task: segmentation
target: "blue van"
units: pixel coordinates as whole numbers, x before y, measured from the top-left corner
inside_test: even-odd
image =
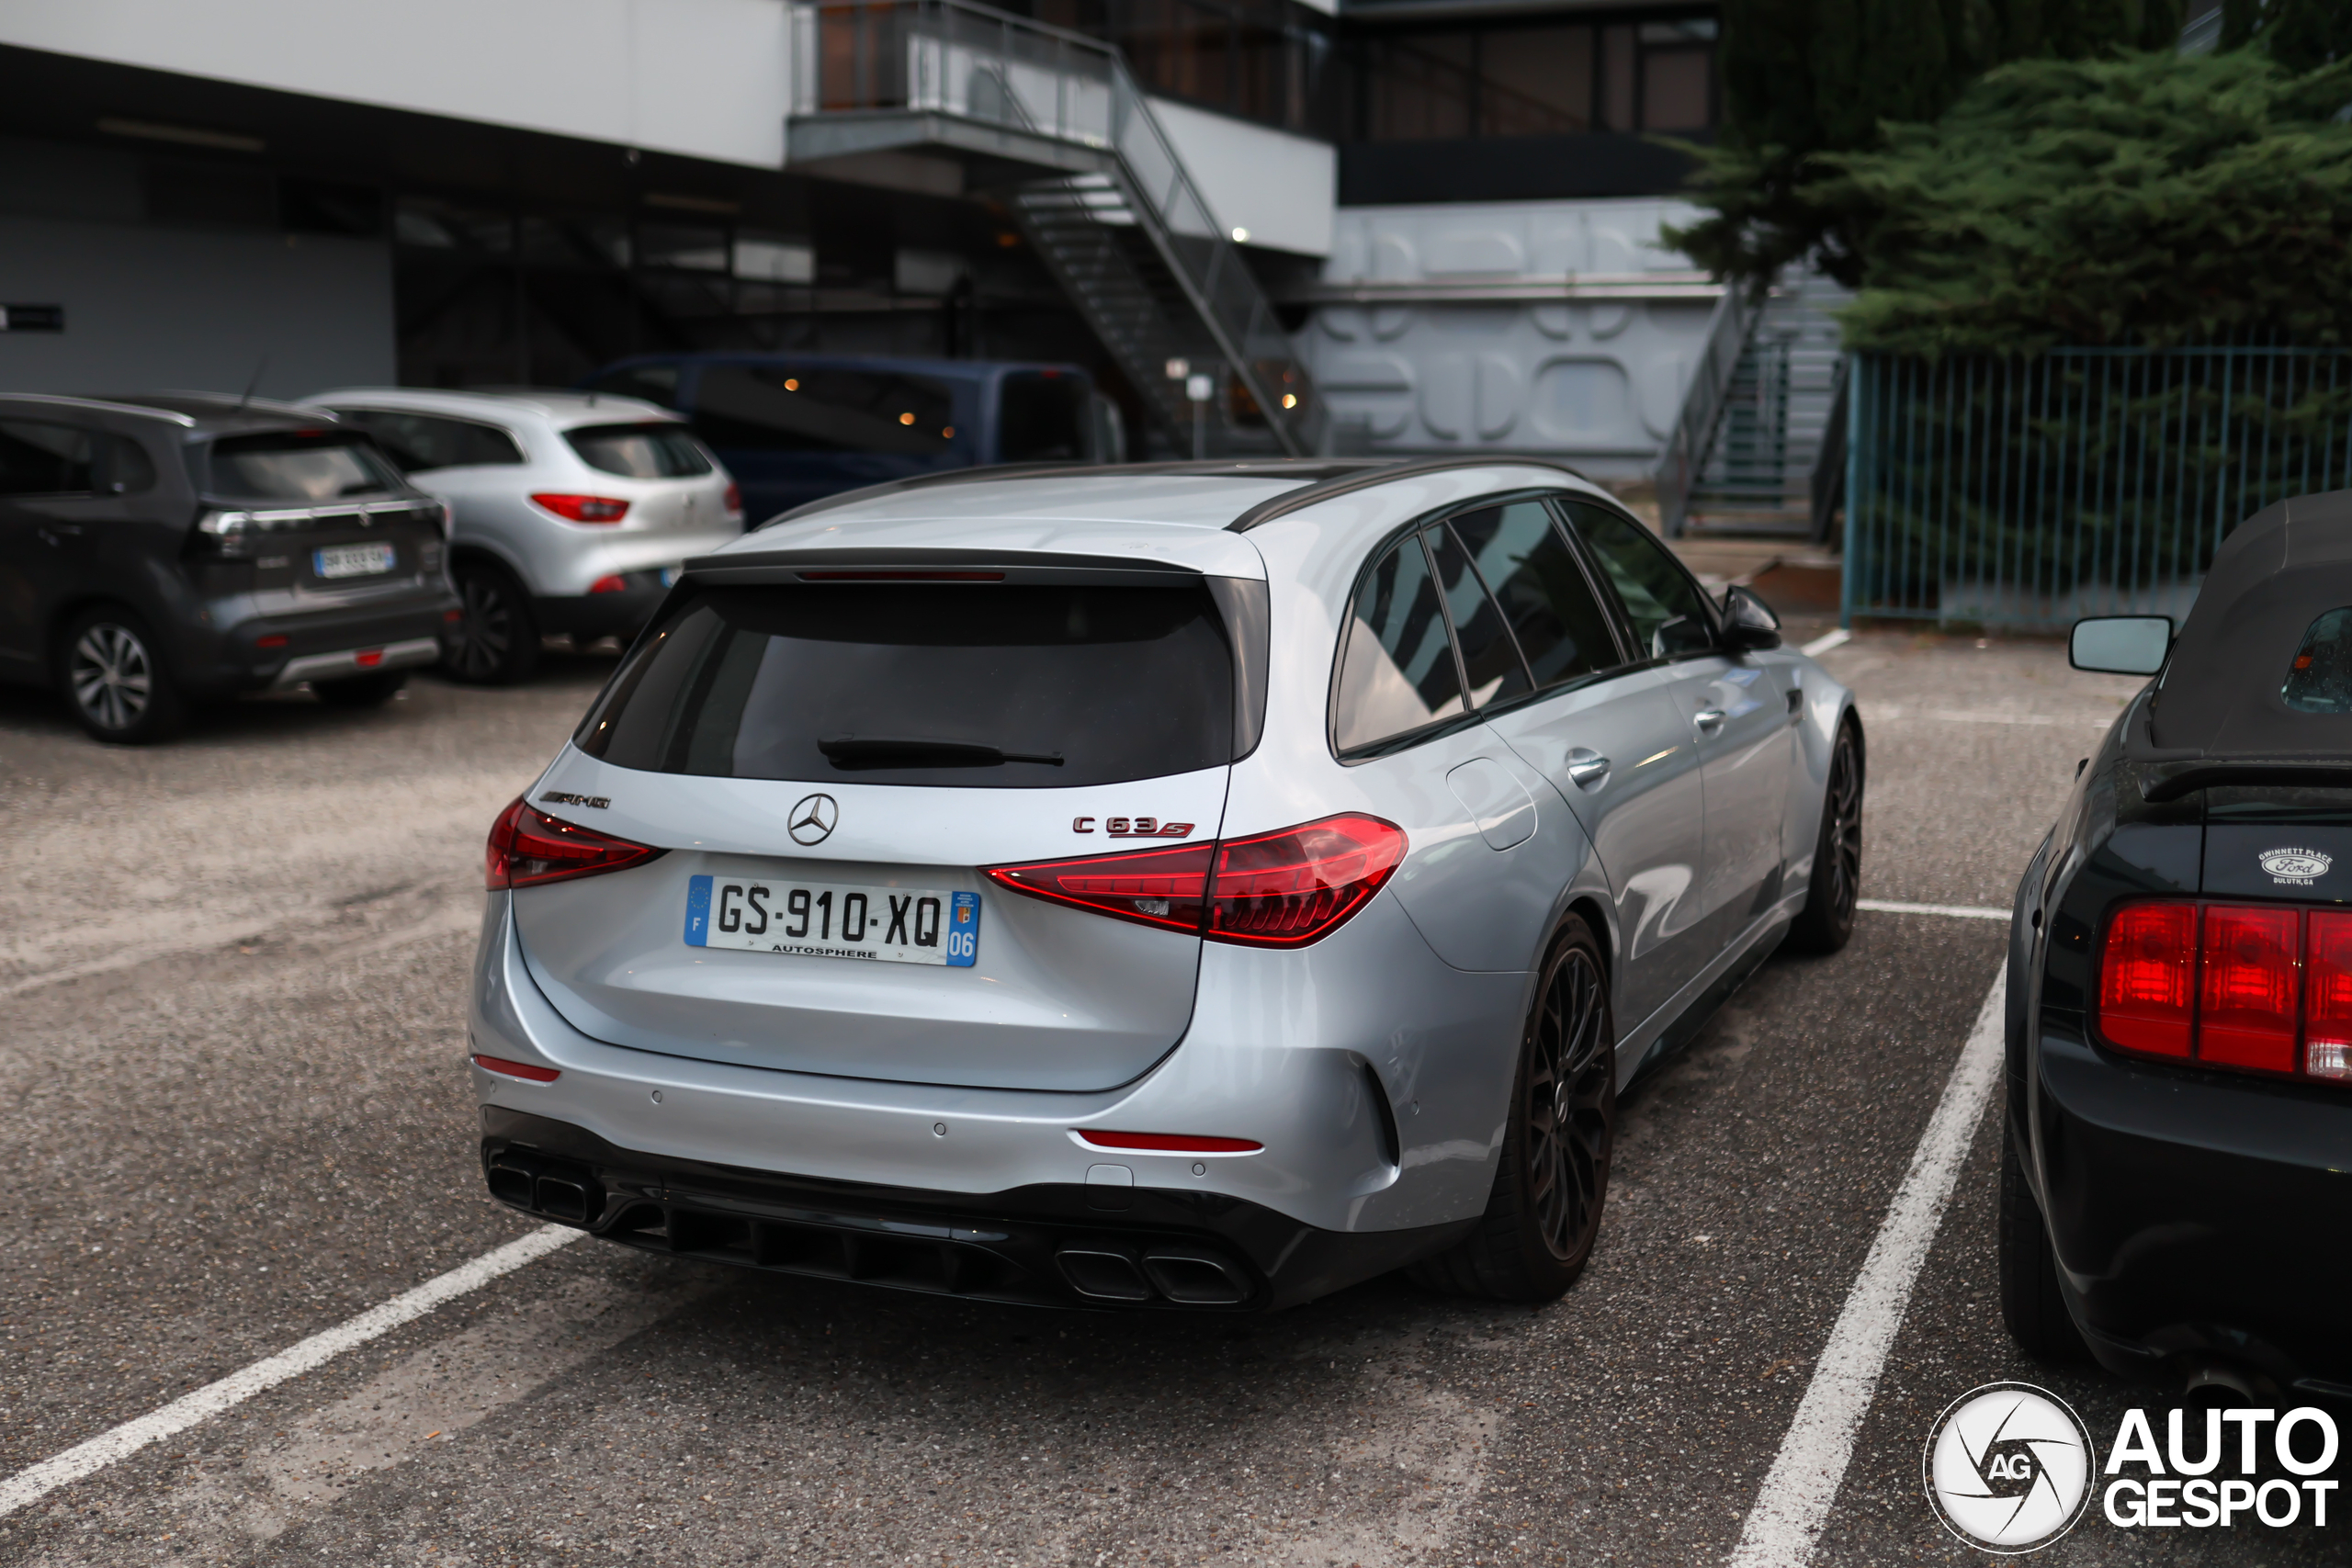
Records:
[[[605,367],[580,382],[582,389],[640,398],[678,411],[719,457],[741,489],[745,514],[753,525],[801,503],[840,491],[933,470],[1015,462],[1102,463],[1124,460],[1124,440],[1115,407],[1099,394],[1087,372],[1071,366],[805,354],[695,353],[632,356]]]

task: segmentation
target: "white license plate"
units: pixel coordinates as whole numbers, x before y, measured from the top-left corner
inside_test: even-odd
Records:
[[[319,578],[330,580],[384,573],[391,570],[396,563],[396,548],[390,543],[368,543],[322,547],[313,552],[314,571]]]
[[[776,879],[697,875],[690,877],[684,942],[697,947],[968,967],[976,963],[979,899],[976,893],[860,886],[809,884]]]

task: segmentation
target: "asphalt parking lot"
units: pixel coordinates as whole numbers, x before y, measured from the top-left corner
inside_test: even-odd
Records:
[[[1691,1046],[1628,1097],[1609,1211],[1592,1267],[1565,1301],[1536,1313],[1443,1300],[1385,1279],[1276,1317],[1242,1320],[1046,1314],[743,1274],[584,1243],[565,1247],[0,1517],[0,1563],[983,1562],[1293,1564],[1716,1562],[1730,1557],[2002,961],[2003,926],[1992,919],[1871,910],[1838,956],[1774,959]],[[481,1192],[460,1026],[484,829],[559,744],[611,662],[571,654],[521,691],[481,691],[423,680],[380,714],[335,713],[297,697],[247,704],[159,750],[96,748],[38,696],[0,694],[0,1491],[28,1468],[531,1232]],[[2057,645],[1874,632],[1823,656],[1859,693],[1871,737],[1865,899],[2001,908],[2074,773],[2132,682],[2069,673]],[[1939,1409],[1973,1385],[2018,1378],[2060,1393],[2105,1446],[2127,1406],[2164,1414],[2161,1395],[2018,1357],[2000,1329],[1991,1244],[1998,1142],[1983,1115],[1857,1435],[1813,1561],[1836,1563],[1972,1561],[1920,1498],[1920,1445]],[[2120,1530],[2095,1509],[2048,1562],[2335,1562],[2335,1529]]]

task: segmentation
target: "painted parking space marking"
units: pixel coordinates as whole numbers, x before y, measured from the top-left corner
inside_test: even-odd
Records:
[[[2006,970],[1996,976],[1905,1176],[1818,1360],[1812,1380],[1746,1521],[1731,1568],[1799,1568],[1809,1560],[1842,1483],[1860,1429],[1973,1139],[1988,1105],[2001,1068]]]
[[[1802,645],[1799,651],[1808,657],[1816,657],[1845,645],[1852,639],[1850,631],[1841,627],[1830,631]]]
[[[194,1426],[436,1309],[584,1236],[584,1232],[551,1224],[482,1255],[406,1292],[158,1408],[0,1481],[0,1517],[15,1512],[60,1487],[88,1476],[141,1450]]]
[[[1878,912],[2008,921],[2012,911],[1996,908],[1913,903],[1883,900],[1857,899],[1857,909]]]

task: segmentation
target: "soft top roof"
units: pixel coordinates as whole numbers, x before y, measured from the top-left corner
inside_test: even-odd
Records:
[[[2207,757],[2352,756],[2352,715],[2298,712],[2286,707],[2280,690],[2311,623],[2325,612],[2352,605],[2352,491],[2291,498],[2262,510],[2233,531],[2220,547],[2174,648],[2161,685],[2150,705],[2151,761]]]

